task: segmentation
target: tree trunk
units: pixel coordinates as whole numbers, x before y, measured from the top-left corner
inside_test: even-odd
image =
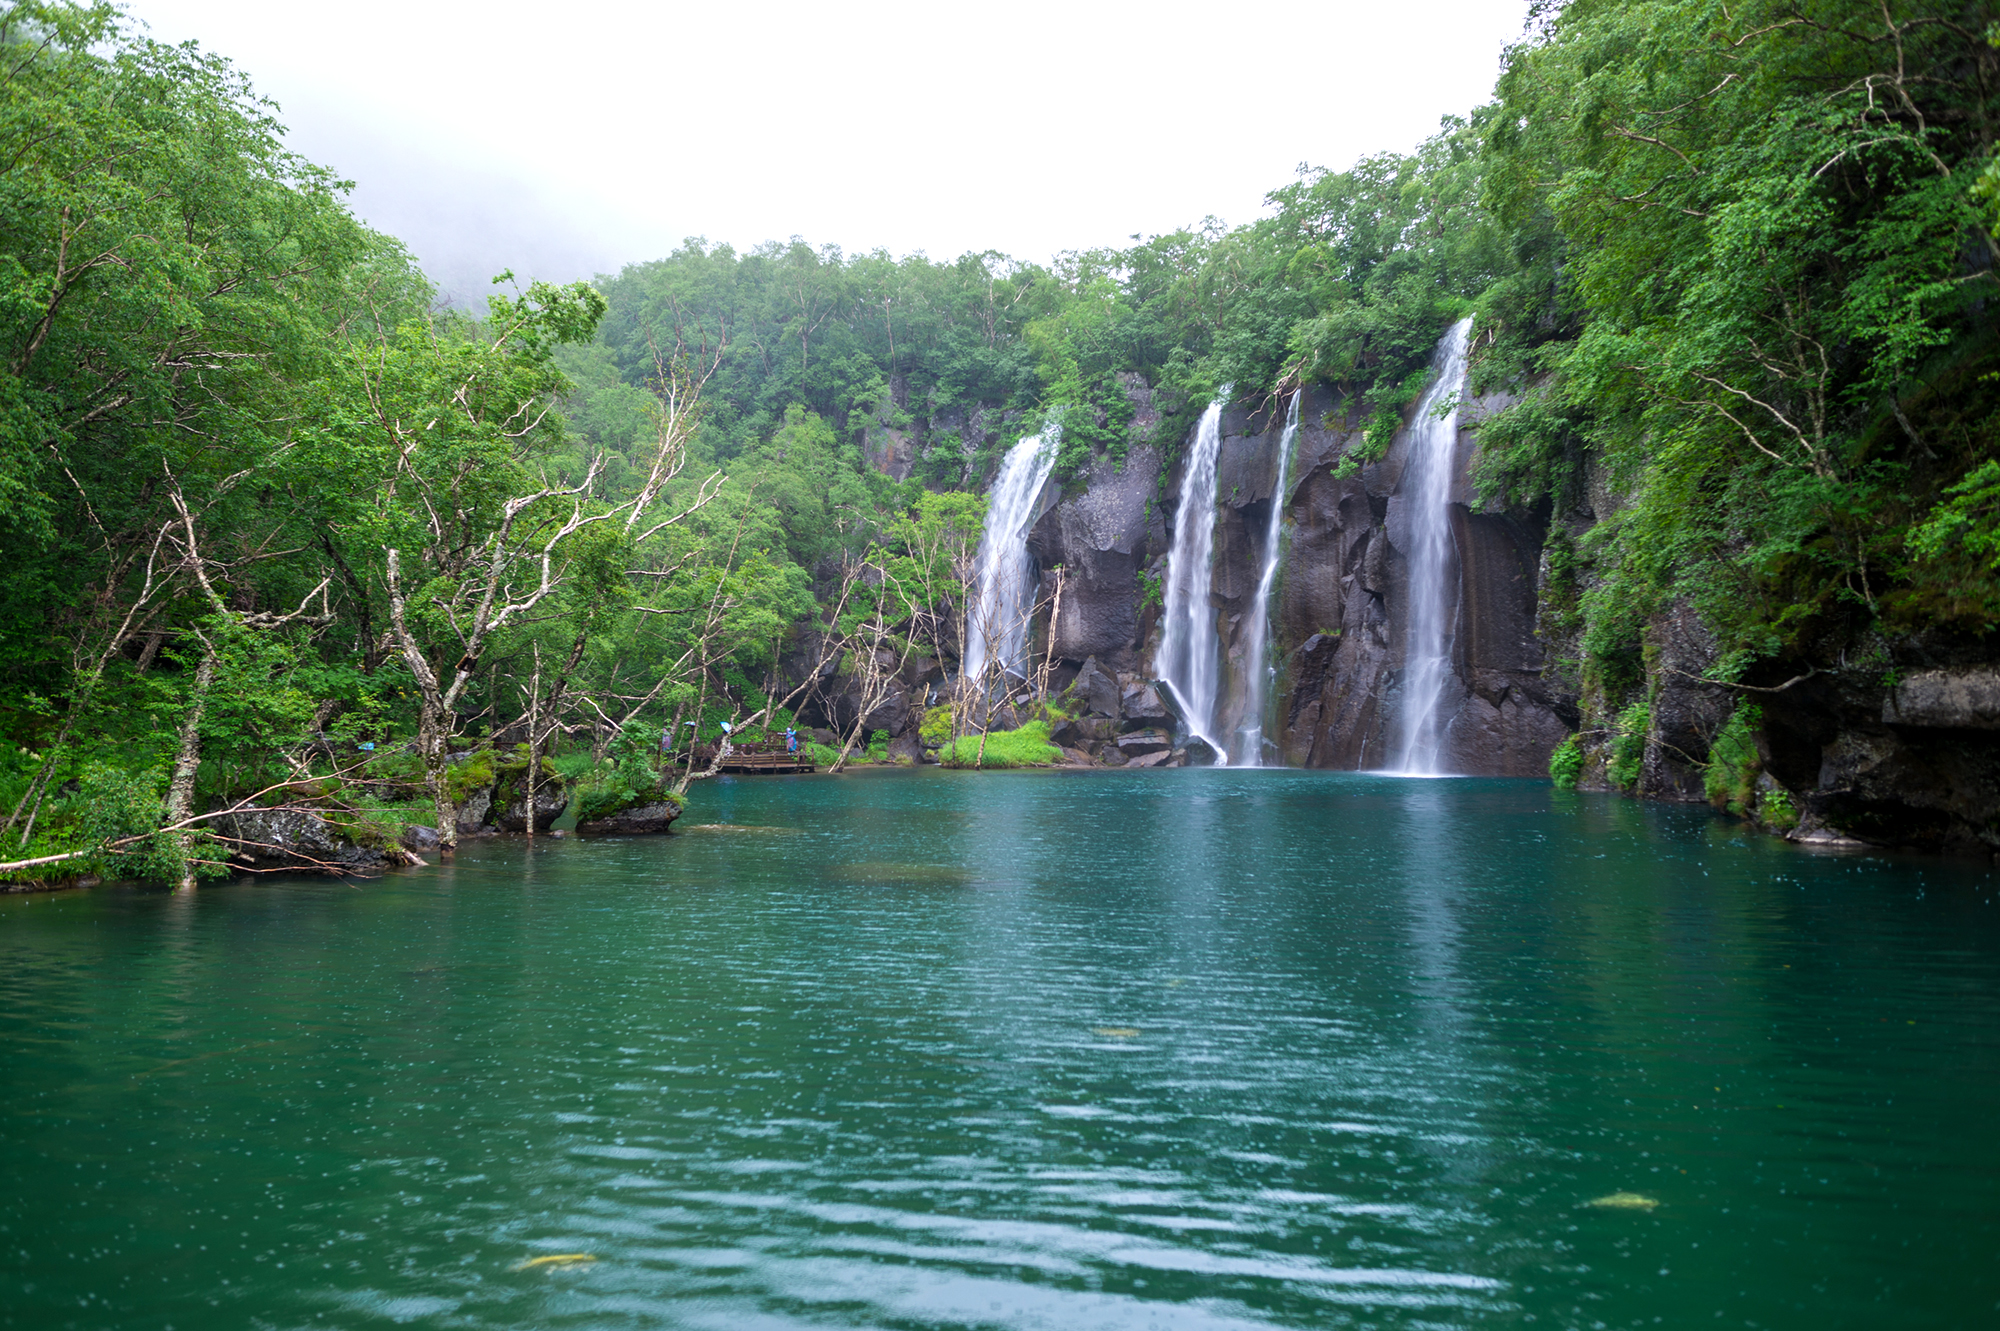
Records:
[[[456,805],[449,792],[449,764],[446,760],[443,726],[433,705],[426,701],[419,711],[419,750],[438,819],[439,852],[441,856],[453,854],[456,844]]]
[[[180,729],[177,755],[165,803],[163,822],[169,825],[183,821],[192,814],[195,784],[201,759],[200,725],[215,671],[216,652],[213,644],[204,636],[202,657],[194,676],[192,697]],[[181,874],[175,886],[178,891],[191,892],[195,887],[193,868],[188,862],[190,835],[184,831],[167,833],[175,848]]]

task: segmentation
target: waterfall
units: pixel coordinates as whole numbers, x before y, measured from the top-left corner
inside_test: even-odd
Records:
[[[1163,626],[1157,665],[1161,682],[1171,690],[1190,734],[1212,746],[1221,765],[1228,762],[1225,748],[1212,733],[1220,674],[1216,617],[1210,598],[1217,460],[1220,441],[1220,417],[1229,389],[1226,385],[1202,416],[1185,467],[1168,561]]]
[[[1242,658],[1245,675],[1245,703],[1239,730],[1239,766],[1264,766],[1264,717],[1268,685],[1276,671],[1268,659],[1270,594],[1281,563],[1282,521],[1290,459],[1299,429],[1301,390],[1293,393],[1278,447],[1278,468],[1266,529],[1261,573],[1248,613]]]
[[[1007,454],[989,494],[989,503],[975,565],[977,591],[969,619],[963,677],[976,681],[989,666],[1024,677],[1027,673],[1028,622],[1032,609],[1027,536],[1036,515],[1036,502],[1054,466],[1060,432],[1052,426],[1033,436],[1021,439]]]
[[[1407,463],[1398,487],[1409,521],[1409,582],[1402,699],[1399,770],[1414,775],[1437,775],[1444,725],[1439,713],[1445,684],[1451,669],[1451,646],[1458,599],[1452,559],[1454,539],[1449,518],[1458,429],[1458,394],[1463,381],[1471,318],[1452,325],[1432,356],[1436,377],[1418,403],[1410,426]]]

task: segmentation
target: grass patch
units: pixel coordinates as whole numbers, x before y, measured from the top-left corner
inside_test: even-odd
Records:
[[[966,735],[940,750],[939,761],[942,766],[969,768],[977,763],[984,768],[1002,769],[1049,765],[1062,761],[1062,750],[1050,742],[1048,722],[1036,720],[1010,731],[994,731],[986,736],[982,759],[980,737],[976,734]]]

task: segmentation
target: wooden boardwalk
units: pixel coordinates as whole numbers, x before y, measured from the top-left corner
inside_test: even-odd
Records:
[[[753,745],[733,748],[722,760],[718,771],[727,774],[791,774],[816,772],[816,766],[803,750],[796,753],[787,752],[782,745]]]

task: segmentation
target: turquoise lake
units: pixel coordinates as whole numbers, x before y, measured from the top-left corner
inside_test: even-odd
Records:
[[[972,774],[929,771],[705,782],[672,838],[470,842],[454,865],[359,882],[264,878],[173,894],[117,887],[0,903],[0,1327],[377,1327],[976,1328],[1567,1327],[1941,1328],[2000,1325],[2000,893],[1984,865],[1805,851],[1700,810],[1553,792],[1543,783],[1275,771]]]

